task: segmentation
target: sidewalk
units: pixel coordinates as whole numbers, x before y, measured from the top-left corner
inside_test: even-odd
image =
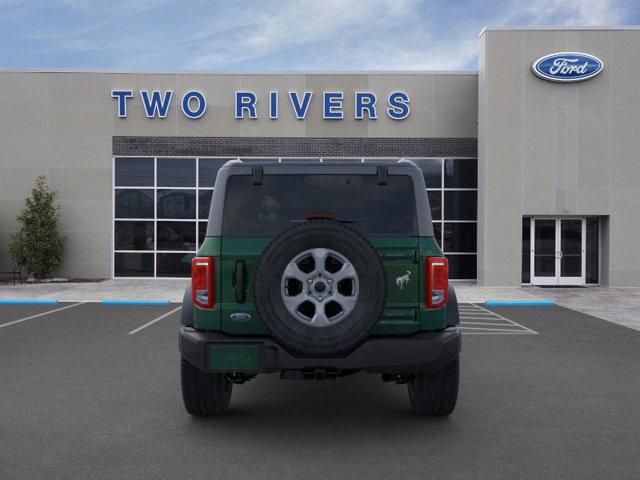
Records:
[[[19,299],[56,299],[60,302],[98,302],[105,299],[132,300],[155,300],[177,302],[182,302],[183,296],[188,280],[182,278],[178,279],[112,279],[94,282],[70,283],[24,284],[20,285],[0,284],[0,299],[6,298]]]

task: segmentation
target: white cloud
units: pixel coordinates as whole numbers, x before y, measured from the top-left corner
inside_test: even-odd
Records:
[[[515,7],[511,13],[514,22],[521,16],[531,24],[572,26],[615,25],[621,23],[623,19],[623,10],[616,2],[608,0],[532,0],[519,9]]]
[[[625,11],[619,0],[530,0],[526,2],[514,0],[488,0],[468,3],[421,0],[297,0],[219,1],[135,0],[129,1],[57,0],[64,10],[78,16],[80,21],[70,21],[62,26],[53,21],[33,30],[28,37],[41,41],[45,50],[68,52],[96,59],[107,54],[118,63],[100,67],[223,70],[243,69],[310,70],[431,70],[456,70],[474,65],[477,57],[477,35],[483,26],[515,25],[611,25],[623,23]]]

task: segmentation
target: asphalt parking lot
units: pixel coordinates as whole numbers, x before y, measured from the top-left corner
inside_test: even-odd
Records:
[[[457,410],[447,419],[422,418],[411,415],[405,386],[382,383],[378,377],[362,374],[331,381],[284,381],[271,374],[234,388],[230,413],[222,418],[193,419],[184,412],[180,394],[177,344],[178,306],[119,306],[84,303],[51,305],[0,305],[0,479],[276,478],[280,479],[385,478],[569,479],[637,478],[640,467],[640,332],[560,307],[487,307],[468,304],[461,306],[464,335],[460,396]]]

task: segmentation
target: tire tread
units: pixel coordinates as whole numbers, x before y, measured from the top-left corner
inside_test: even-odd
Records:
[[[457,402],[459,381],[459,356],[456,359],[440,369],[433,372],[424,372],[416,374],[410,381],[408,386],[411,408],[417,414],[427,416],[445,416],[451,414],[454,410]]]

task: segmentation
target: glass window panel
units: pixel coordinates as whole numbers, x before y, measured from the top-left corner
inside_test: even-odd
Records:
[[[228,180],[224,213],[223,230],[225,235],[233,236],[256,235],[275,235],[292,225],[304,221],[307,212],[333,212],[337,218],[353,221],[350,226],[366,235],[416,235],[417,223],[413,187],[410,175],[390,175],[385,185],[379,185],[375,175],[338,174],[281,174],[277,175],[264,175],[262,185],[253,185],[250,175],[231,175]]]
[[[160,187],[195,187],[196,181],[196,160],[193,158],[164,158],[157,160],[157,185]]]
[[[442,220],[442,190],[428,190],[428,196],[430,207],[431,212],[432,220]]]
[[[114,275],[117,277],[125,277],[129,276],[138,277],[153,277],[154,273],[154,253],[120,253],[116,252],[114,255]]]
[[[136,158],[116,158],[115,163],[115,186],[154,186],[154,159]]]
[[[442,188],[442,183],[441,160],[435,159],[411,159],[422,171],[427,188]]]
[[[586,218],[586,283],[599,283],[599,218],[595,217]]]
[[[556,277],[556,220],[542,219],[535,219],[534,236],[534,276],[539,277]]]
[[[202,158],[198,160],[199,164],[198,181],[200,187],[210,188],[214,186],[218,171],[226,162],[233,158],[224,158],[202,159]]]
[[[176,250],[181,251],[196,250],[196,222],[179,222],[173,221],[169,222],[157,221],[157,250]]]
[[[191,269],[191,260],[195,257],[195,253],[156,253],[157,269],[157,277],[189,277]]]
[[[571,219],[567,220],[563,219],[560,222],[560,252],[562,252],[560,260],[560,275],[564,277],[582,277],[582,219]]]
[[[154,242],[153,221],[115,221],[114,242],[115,250],[154,250]]]
[[[148,218],[152,219],[154,216],[154,193],[153,189],[116,189],[115,194],[115,218]]]
[[[445,220],[477,220],[477,191],[445,191],[444,212]]]
[[[531,283],[530,274],[530,232],[531,218],[526,217],[523,218],[522,233],[522,280],[521,280],[523,284]]]
[[[441,237],[442,231],[442,226],[441,222],[433,222],[434,237],[441,249],[442,247],[442,241]]]
[[[196,217],[196,190],[177,190],[157,189],[157,214],[158,218],[193,219]]]
[[[446,159],[444,166],[444,176],[445,188],[477,188],[477,159]]]
[[[444,226],[443,250],[446,252],[477,252],[477,223],[445,223]]]
[[[208,219],[213,190],[201,190],[198,192],[199,198],[199,219]]]
[[[475,279],[477,275],[477,260],[476,255],[446,255],[449,261],[449,275],[451,279]]]
[[[205,239],[206,238],[207,222],[198,222],[198,230],[199,228],[198,235],[198,248],[201,246]]]

